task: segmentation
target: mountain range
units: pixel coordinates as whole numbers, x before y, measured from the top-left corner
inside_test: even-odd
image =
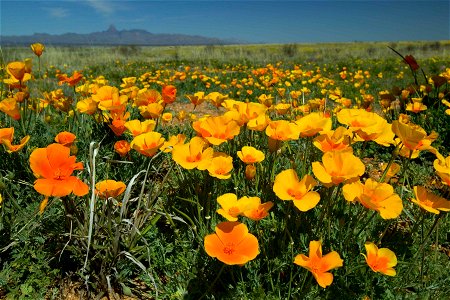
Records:
[[[105,31],[95,32],[86,34],[68,33],[58,35],[54,35],[45,33],[36,33],[32,35],[16,36],[0,36],[0,45],[27,45],[38,42],[49,45],[129,45],[152,46],[157,46],[196,45],[211,45],[238,44],[243,42],[235,40],[226,40],[195,35],[173,34],[157,34],[151,33],[145,30],[136,29],[128,30],[118,30],[112,25]]]

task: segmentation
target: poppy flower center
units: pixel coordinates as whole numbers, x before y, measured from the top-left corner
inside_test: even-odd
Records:
[[[256,158],[251,155],[247,154],[244,158],[244,161],[248,163],[254,163],[256,160]]]
[[[289,188],[287,191],[288,194],[294,198],[298,200],[300,200],[303,196],[303,195],[300,191],[293,189]]]
[[[223,249],[223,252],[228,255],[231,255],[236,251],[235,246],[233,243],[229,243],[231,244],[227,244]]]

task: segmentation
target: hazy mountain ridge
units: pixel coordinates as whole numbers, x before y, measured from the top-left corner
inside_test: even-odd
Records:
[[[153,46],[176,45],[217,45],[243,43],[236,40],[226,40],[195,35],[173,34],[155,34],[142,29],[122,30],[117,30],[112,24],[106,31],[96,32],[86,34],[68,33],[58,35],[54,35],[45,33],[36,33],[32,35],[20,36],[0,36],[0,45],[26,45],[38,42],[50,45],[144,45]]]

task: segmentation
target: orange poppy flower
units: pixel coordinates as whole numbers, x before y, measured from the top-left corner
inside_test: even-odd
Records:
[[[257,197],[248,197],[246,196],[238,199],[236,195],[232,193],[228,193],[218,197],[217,201],[221,207],[216,212],[225,218],[229,221],[237,221],[239,215],[241,215],[246,211],[256,208],[260,203],[260,199]]]
[[[163,144],[165,140],[160,133],[156,132],[147,132],[149,133],[144,133],[134,138],[130,144],[131,148],[146,156],[150,157],[156,154],[156,153]]]
[[[310,137],[315,135],[318,133],[325,131],[330,131],[332,127],[332,122],[331,118],[327,117],[321,112],[313,112],[299,119],[295,122],[299,127],[300,133],[300,137]]]
[[[73,75],[69,77],[68,78],[67,74],[60,74],[57,76],[59,81],[58,84],[59,85],[66,83],[70,86],[72,87],[76,85],[83,79],[83,75],[77,71],[74,71]]]
[[[152,103],[158,103],[162,101],[162,97],[160,93],[156,90],[152,89],[145,89],[142,91],[138,92],[137,96],[134,99],[134,105],[138,106],[146,106]]]
[[[124,192],[126,188],[126,186],[122,181],[108,180],[104,180],[99,182],[95,185],[95,192],[100,198],[105,199],[112,198],[116,198]]]
[[[265,129],[266,135],[275,140],[281,141],[298,140],[300,133],[300,128],[294,123],[284,120],[278,120],[276,121],[271,121]]]
[[[374,141],[383,146],[388,146],[394,143],[394,133],[392,132],[391,125],[381,116],[375,113],[366,111],[365,109],[343,109],[337,113],[338,121],[342,124],[349,126],[349,130],[357,134],[360,139],[364,141]]]
[[[112,130],[116,136],[121,136],[126,130],[125,124],[130,115],[130,113],[125,111],[117,111],[111,113],[111,117],[112,119],[111,124],[107,124]]]
[[[230,222],[228,221],[219,223],[215,228],[215,233],[205,236],[204,243],[205,250],[208,255],[215,258],[228,265],[242,265],[254,259],[259,253],[258,247],[259,247],[257,238],[248,232],[248,228],[245,224],[237,222]]]
[[[223,102],[223,106],[229,111],[224,114],[229,116],[233,119],[238,122],[239,126],[243,126],[244,124],[248,124],[248,127],[253,130],[257,130],[258,124],[265,119],[265,115],[268,108],[263,105],[258,103],[250,102],[248,103],[229,99]]]
[[[70,156],[70,149],[59,144],[55,143],[50,145],[45,148],[39,148],[34,150],[30,156],[30,166],[33,172],[38,179],[34,182],[34,187],[36,191],[45,196],[51,196],[62,197],[73,193],[78,196],[82,196],[88,194],[89,188],[86,184],[76,177],[72,175],[73,171],[78,170],[82,170],[83,166],[81,162],[76,163],[76,156]]]
[[[265,159],[265,156],[263,152],[256,149],[256,148],[249,146],[245,146],[240,149],[242,150],[237,152],[237,155],[244,163],[249,164],[259,163]]]
[[[215,117],[208,117],[202,120],[196,121],[192,124],[193,127],[196,132],[210,143],[214,145],[219,145],[227,141],[232,139],[240,133],[240,128],[237,122],[227,116],[219,116]]]
[[[415,203],[425,210],[434,214],[438,214],[442,211],[450,211],[450,201],[447,200],[432,193],[427,191],[424,187],[420,186],[415,186],[414,189],[415,199],[410,200]]]
[[[229,99],[228,95],[224,95],[218,92],[211,92],[213,93],[209,93],[205,98],[209,101],[215,106],[217,107],[221,107],[222,103],[227,99]]]
[[[92,99],[98,103],[98,108],[102,110],[107,110],[112,112],[117,111],[124,111],[127,103],[128,97],[125,95],[119,95],[119,91],[116,87],[108,86],[103,86],[98,89],[96,94],[92,95]]]
[[[309,175],[305,175],[301,181],[299,180],[296,172],[292,169],[288,169],[283,171],[276,176],[273,188],[273,190],[279,199],[284,200],[292,200],[294,204],[299,210],[303,211],[307,211],[313,208],[317,205],[320,200],[320,194],[314,191],[311,191],[312,189],[318,183]]]
[[[76,135],[70,132],[64,131],[59,133],[58,133],[55,138],[55,141],[60,144],[64,146],[69,147],[73,145],[76,139]]]
[[[163,145],[160,149],[162,151],[166,153],[171,153],[176,145],[183,145],[186,139],[186,136],[183,134],[176,134],[178,135],[170,136],[169,138]]]
[[[153,131],[157,123],[153,120],[147,120],[142,122],[139,120],[130,120],[132,121],[128,121],[124,124],[125,128],[129,130],[133,136],[134,137],[140,135],[140,134]]]
[[[185,95],[194,106],[195,107],[199,105],[205,101],[205,93],[200,91],[201,92],[197,92],[192,95]]]
[[[84,113],[90,115],[92,115],[97,112],[98,108],[98,102],[95,101],[91,98],[87,98],[77,102],[76,107],[76,108],[80,113]]]
[[[218,153],[214,153],[213,157],[210,162],[209,166],[207,168],[208,171],[210,176],[215,177],[221,179],[227,179],[231,177],[231,172],[233,168],[233,166],[232,162],[233,158],[225,153],[217,152]]]
[[[261,201],[259,197],[253,197],[258,199],[255,202],[255,204],[259,204],[257,206],[253,207],[250,209],[244,211],[243,214],[246,217],[254,221],[258,221],[264,218],[269,215],[269,210],[273,207],[274,203],[270,201],[263,203],[261,203]]]
[[[19,81],[24,82],[26,78],[26,74],[28,73],[26,69],[26,65],[25,62],[19,61],[9,63],[6,67],[6,70],[9,75],[15,79]]]
[[[213,148],[207,146],[209,145],[202,137],[193,137],[188,144],[184,144],[174,145],[172,152],[172,159],[178,164],[185,169],[192,169],[196,168],[200,170],[206,170],[211,163],[214,153]]]
[[[156,119],[161,115],[164,110],[164,106],[159,103],[151,103],[146,106],[139,106],[139,110],[141,115],[146,119]]]
[[[435,169],[436,173],[441,179],[443,184],[450,186],[450,155],[445,158],[441,157],[435,160],[433,165]]]
[[[317,282],[321,287],[325,288],[331,284],[333,280],[333,274],[328,271],[343,266],[343,261],[340,256],[335,250],[323,256],[322,255],[322,246],[320,241],[310,241],[309,246],[309,257],[305,256],[304,254],[300,254],[295,257],[294,263],[309,270],[313,275]]]
[[[350,146],[352,141],[351,134],[345,127],[340,126],[334,130],[325,132],[316,137],[313,141],[313,145],[315,146],[323,152],[334,151],[348,150]]]
[[[375,244],[370,242],[366,242],[365,247],[367,255],[362,254],[365,258],[366,262],[369,266],[374,272],[379,272],[386,275],[391,276],[395,276],[397,272],[393,269],[397,264],[397,258],[394,252],[387,248],[378,248]]]
[[[6,147],[6,151],[9,153],[11,153],[19,151],[23,148],[25,147],[25,146],[28,142],[30,138],[30,136],[28,135],[21,139],[21,140],[19,144],[17,145],[12,145],[12,140],[4,139],[2,141],[3,145]]]
[[[7,128],[0,128],[0,144],[4,139],[12,141],[14,136],[14,127],[11,127]]]
[[[322,158],[322,162],[312,162],[312,169],[314,174],[325,186],[329,187],[333,185],[337,185],[343,182],[349,182],[358,180],[360,176],[364,174],[365,170],[365,166],[359,158],[353,155],[351,151],[334,151],[330,152],[325,152]]]
[[[426,132],[423,128],[418,125],[408,122],[407,124],[403,119],[399,119],[392,122],[392,131],[399,137],[396,140],[402,143],[402,146],[400,150],[400,155],[405,156],[403,157],[417,158],[420,152],[424,150],[435,151],[435,148],[430,145],[433,141],[437,139],[438,135],[434,132],[427,136]]]
[[[20,109],[18,104],[15,98],[7,98],[1,101],[0,102],[0,111],[1,111],[8,115],[15,120],[19,120],[21,118]]]
[[[131,147],[128,141],[124,140],[120,140],[116,142],[115,141],[114,148],[115,152],[119,154],[122,157],[126,156],[129,152],[131,149]]]
[[[31,44],[30,46],[32,50],[36,56],[40,57],[45,49],[45,46],[43,44],[39,43],[33,43],[35,44]]]
[[[357,201],[367,208],[377,211],[383,219],[390,219],[397,218],[401,213],[403,209],[403,204],[401,198],[395,193],[393,188],[390,184],[384,183],[380,183],[369,178],[363,185],[360,181],[352,183],[345,184],[343,188],[343,194],[345,199],[350,202]]]
[[[177,91],[176,87],[172,85],[167,85],[162,88],[161,96],[162,94],[162,100],[167,104],[173,103],[176,99],[176,95]]]

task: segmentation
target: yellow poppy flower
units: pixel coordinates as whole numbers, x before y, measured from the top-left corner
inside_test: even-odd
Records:
[[[292,169],[288,169],[283,171],[276,176],[273,188],[273,190],[279,199],[284,200],[292,200],[295,206],[300,210],[305,212],[313,208],[317,205],[320,200],[320,194],[314,191],[311,191],[313,187],[317,185],[317,182],[309,175],[305,175],[300,182],[296,172]]]
[[[424,187],[420,186],[415,186],[414,189],[415,198],[410,200],[422,208],[431,213],[438,214],[442,211],[450,211],[450,201],[447,200],[432,193],[427,191]]]
[[[165,140],[160,133],[156,132],[148,132],[137,136],[133,139],[130,145],[132,149],[133,149],[146,156],[150,157],[156,154],[158,150],[163,144]]]
[[[362,254],[365,258],[366,262],[369,266],[374,272],[379,272],[386,275],[391,276],[395,276],[397,272],[393,269],[397,264],[397,259],[395,253],[391,250],[387,248],[378,248],[375,244],[370,242],[366,242],[365,247],[367,255]]]
[[[240,149],[242,150],[237,152],[237,155],[244,163],[249,164],[259,163],[265,159],[265,156],[263,152],[253,147],[249,146],[245,146]]]
[[[299,119],[295,122],[299,127],[300,133],[300,137],[310,137],[315,135],[318,133],[326,131],[330,131],[332,127],[332,122],[331,118],[325,117],[323,113],[319,112],[313,112]]]
[[[231,172],[233,168],[232,159],[232,157],[224,153],[214,153],[214,155],[208,167],[207,168],[208,171],[210,176],[215,177],[221,179],[227,179],[231,177],[230,171]]]
[[[208,143],[204,139],[200,137],[193,137],[188,144],[177,144],[173,146],[172,155],[172,159],[178,164],[185,169],[192,169],[196,168],[200,170],[206,170],[211,163],[213,156],[214,152],[212,148],[208,147]]]

